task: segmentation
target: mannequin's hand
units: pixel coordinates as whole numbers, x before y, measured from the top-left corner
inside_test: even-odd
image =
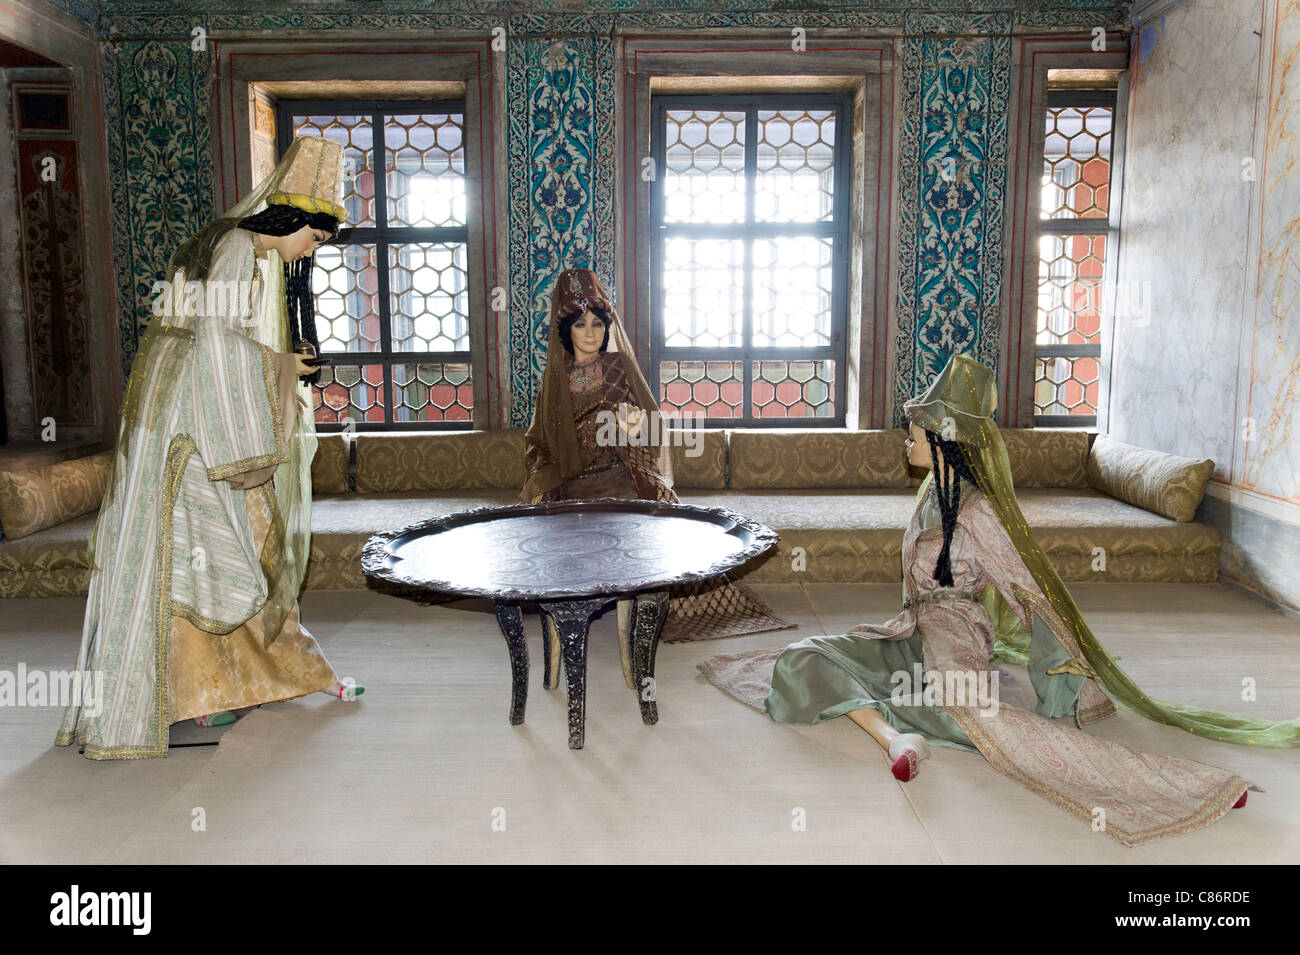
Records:
[[[642,409],[633,406],[619,409],[620,412],[626,411],[626,416],[619,415],[619,425],[630,437],[638,438],[645,420],[645,415]]]
[[[305,355],[298,353],[293,353],[295,357],[296,372],[299,377],[306,377],[314,374],[318,369],[306,364],[305,359],[312,356]]]
[[[1046,672],[1051,675],[1056,675],[1064,673],[1068,673],[1097,679],[1097,675],[1091,666],[1085,659],[1075,657],[1060,666],[1048,669]]]

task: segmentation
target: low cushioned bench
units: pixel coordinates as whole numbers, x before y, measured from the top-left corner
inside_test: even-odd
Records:
[[[769,525],[782,536],[779,546],[738,574],[750,582],[891,582],[901,580],[901,544],[921,476],[905,466],[904,430],[864,431],[701,431],[699,448],[673,447],[675,482],[683,503],[728,507]],[[1213,464],[1133,447],[1101,435],[1091,447],[1087,432],[1004,430],[1017,494],[1027,521],[1066,580],[1213,582],[1216,578],[1221,538],[1214,528],[1193,521]],[[313,468],[313,536],[306,585],[309,589],[365,588],[359,556],[371,533],[470,508],[516,502],[525,477],[521,429],[470,432],[322,435]],[[0,597],[82,595],[87,588],[86,548],[106,482],[110,451],[53,468],[0,474],[0,520],[23,536],[0,542]]]

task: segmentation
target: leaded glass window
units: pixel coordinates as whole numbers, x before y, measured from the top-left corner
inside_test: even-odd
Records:
[[[469,332],[465,128],[464,102],[454,101],[367,102],[283,101],[278,106],[281,151],[298,135],[319,135],[345,145],[345,202],[350,219],[336,241],[317,249],[314,279],[317,329],[323,354],[333,359],[314,391],[316,423],[323,432],[354,424],[360,430],[471,427],[474,413]]]
[[[1110,178],[1115,92],[1099,90],[1066,90],[1049,92],[1044,144],[1035,365],[1035,425],[1096,426],[1100,384],[1101,328],[1101,298],[1107,258],[1107,234],[1109,230]]]
[[[848,98],[835,94],[785,95],[658,96],[653,99],[652,155],[657,172],[652,193],[652,301],[651,366],[663,413],[702,415],[714,425],[844,426],[845,323],[848,246]]]

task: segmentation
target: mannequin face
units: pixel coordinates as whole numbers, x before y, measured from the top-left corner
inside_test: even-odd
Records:
[[[575,361],[579,364],[586,364],[598,355],[605,336],[605,323],[588,309],[576,319],[570,329]]]
[[[330,235],[326,230],[305,225],[297,231],[284,236],[262,236],[262,243],[268,248],[274,248],[284,262],[292,262],[314,253],[319,246],[329,240]]]
[[[932,470],[933,464],[930,448],[924,429],[914,422],[909,424],[909,435],[907,442],[908,464],[927,470]],[[940,467],[945,466],[942,451],[938,451],[938,458]]]

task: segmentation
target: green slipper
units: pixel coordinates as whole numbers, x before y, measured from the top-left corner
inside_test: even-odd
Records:
[[[236,722],[237,718],[232,711],[221,711],[221,712],[195,718],[195,723],[201,727],[225,726]]]
[[[354,700],[365,693],[365,686],[358,683],[342,683],[335,689],[326,689],[321,691],[341,700],[346,701]]]

